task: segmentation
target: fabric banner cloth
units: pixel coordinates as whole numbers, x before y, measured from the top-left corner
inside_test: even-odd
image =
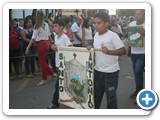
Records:
[[[94,77],[94,51],[93,49],[89,51],[85,48],[73,47],[58,47],[58,52],[60,65],[59,70],[59,103],[68,106],[72,108],[79,109],[94,109],[94,99],[93,95],[94,91],[93,87],[94,83],[93,79]]]

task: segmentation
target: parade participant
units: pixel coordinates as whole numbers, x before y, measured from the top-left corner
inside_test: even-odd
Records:
[[[129,24],[129,29],[133,28],[133,27],[137,29],[137,33],[135,35],[139,36],[143,36],[143,40],[142,44],[144,45],[137,47],[139,46],[134,46],[133,44],[129,45],[131,46],[131,56],[133,68],[134,75],[135,77],[136,90],[132,95],[131,93],[130,98],[136,98],[137,95],[139,91],[143,89],[144,78],[143,75],[145,64],[145,46],[144,42],[145,38],[145,11],[144,9],[140,9],[135,11],[135,21],[134,21]],[[131,40],[131,38],[129,39]],[[129,42],[131,43],[133,42]]]
[[[51,48],[56,51],[56,65],[57,69],[58,69],[60,62],[59,64],[59,59],[57,51],[57,46],[72,46],[72,44],[69,39],[63,32],[63,28],[65,27],[65,23],[64,20],[60,19],[56,19],[58,20],[55,20],[54,25],[54,29],[56,33],[55,39],[55,43],[53,44]],[[59,107],[58,98],[59,100],[59,81],[58,77],[56,83],[55,87],[55,91],[53,95],[52,104],[48,107],[46,108],[49,109],[54,109]]]
[[[98,13],[95,17],[95,25],[96,33],[94,37],[94,41],[93,46],[88,46],[87,48],[90,49],[93,47],[96,49],[97,48],[101,48],[102,51],[95,51],[95,62],[94,81],[94,94],[95,108],[98,109],[100,108],[101,103],[104,93],[105,92],[106,92],[107,102],[107,109],[117,109],[117,94],[116,90],[117,90],[118,83],[119,69],[120,71],[118,60],[119,56],[125,54],[126,52],[124,45],[117,34],[107,29],[109,24],[109,18],[108,14],[104,13]]]
[[[29,43],[25,53],[28,54],[30,48],[32,44],[36,41],[37,43],[37,48],[39,60],[41,66],[42,72],[42,80],[37,84],[38,86],[43,85],[47,83],[47,72],[54,76],[55,77],[57,76],[49,66],[47,65],[46,60],[46,53],[48,52],[50,45],[51,40],[52,42],[50,35],[51,35],[48,25],[44,20],[44,14],[42,10],[38,10],[37,13],[36,19],[36,23],[34,29],[32,38]]]

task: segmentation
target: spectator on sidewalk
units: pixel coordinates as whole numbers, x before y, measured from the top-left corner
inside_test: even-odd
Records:
[[[10,21],[9,36],[9,72],[11,77],[13,75],[12,68],[12,64],[14,67],[15,73],[17,78],[20,78],[19,73],[19,60],[20,52],[19,47],[20,49],[19,44],[19,38],[17,28],[17,22],[15,20],[11,20],[13,21]]]
[[[84,21],[82,27],[82,46],[85,47],[93,44],[93,39],[91,26],[89,24],[89,19],[84,19]]]
[[[81,16],[78,16],[76,19],[76,21],[74,23],[71,27],[71,29],[73,33],[73,40],[74,38],[73,45],[76,47],[82,47],[82,28],[81,24],[82,20]]]
[[[24,62],[25,66],[25,72],[27,77],[29,78],[33,78],[33,75],[37,74],[35,72],[35,61],[36,47],[36,43],[34,42],[30,48],[29,51],[28,55],[25,55],[25,64]],[[25,51],[28,45],[31,40],[33,33],[32,22],[30,17],[26,17],[24,21],[24,28],[21,32],[22,39],[24,42],[24,51]],[[30,69],[31,67],[31,71],[30,73]]]
[[[71,42],[75,41],[73,39],[73,33],[72,33],[70,25],[71,25],[71,20],[67,17],[65,20],[65,26],[63,30],[64,34],[67,35],[67,36],[70,40]]]

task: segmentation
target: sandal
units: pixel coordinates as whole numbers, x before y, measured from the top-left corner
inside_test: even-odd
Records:
[[[32,73],[32,74],[37,76],[41,74],[36,73]]]
[[[53,77],[57,77],[57,74],[55,73],[54,72]]]
[[[33,78],[33,75],[27,75],[27,78]]]
[[[37,85],[38,86],[40,86],[45,84],[49,81],[45,80],[41,80]]]

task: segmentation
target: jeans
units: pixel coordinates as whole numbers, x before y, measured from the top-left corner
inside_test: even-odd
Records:
[[[49,48],[49,42],[47,41],[41,41],[37,43],[37,48],[39,60],[41,66],[42,72],[42,80],[47,80],[47,73],[50,73],[52,76],[54,72],[53,71],[48,65],[46,62],[46,53],[48,52]]]
[[[30,65],[31,67],[31,72],[34,73],[35,73],[35,57],[36,51],[36,47],[31,47],[29,51],[29,52],[28,56],[25,57],[25,69],[26,75],[29,75],[30,73]],[[31,55],[31,56],[30,57],[30,55]]]
[[[131,57],[132,58],[133,70],[135,78],[136,87],[136,91],[137,93],[141,90],[143,89],[143,78],[144,80],[143,75],[145,64],[145,54],[132,54]]]
[[[58,74],[56,75],[58,75],[55,86],[55,90],[53,95],[52,104],[55,105],[59,106],[58,99],[59,101],[59,75],[58,68],[56,67],[57,70],[56,70]]]
[[[118,84],[118,80],[119,70],[115,72],[111,73],[106,73],[100,72],[96,70],[94,72],[94,95],[95,109],[99,109],[101,104],[102,99],[104,94],[104,92],[106,92],[107,102],[107,109],[117,109],[117,92],[116,92]]]

